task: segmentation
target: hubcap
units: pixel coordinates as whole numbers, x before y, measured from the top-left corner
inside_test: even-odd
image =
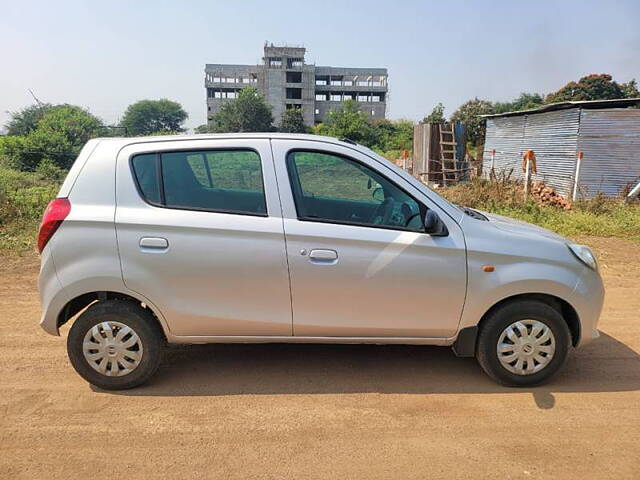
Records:
[[[520,375],[530,375],[538,372],[547,366],[553,358],[555,351],[555,338],[550,328],[545,324],[537,320],[528,319],[515,322],[506,328],[499,337],[497,348],[498,358],[503,367],[512,373]]]
[[[86,333],[83,343],[83,353],[86,360],[93,369],[106,376],[121,376],[129,374],[139,366],[143,353],[143,346],[137,333],[129,327],[119,322],[107,321],[96,325]]]

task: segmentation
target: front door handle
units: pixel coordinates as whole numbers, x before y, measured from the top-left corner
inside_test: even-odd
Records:
[[[139,242],[139,245],[143,251],[148,250],[152,250],[156,251],[161,250],[166,250],[169,245],[167,238],[157,237],[142,237]]]
[[[312,249],[309,253],[309,261],[316,264],[331,265],[336,264],[338,260],[338,254],[335,250],[325,249]]]

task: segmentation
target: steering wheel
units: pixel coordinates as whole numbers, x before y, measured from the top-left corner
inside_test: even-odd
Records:
[[[405,221],[405,227],[408,227],[411,222],[414,218],[418,217],[421,215],[420,212],[410,215]]]
[[[377,206],[370,220],[370,223],[377,224],[388,225],[393,211],[394,200],[390,197],[387,197],[381,204]]]
[[[413,213],[413,211],[409,205],[409,204],[405,202],[405,203],[402,204],[401,209],[401,213],[403,217],[404,221],[404,227],[408,227],[411,222],[414,218],[418,217],[421,215],[420,211]]]

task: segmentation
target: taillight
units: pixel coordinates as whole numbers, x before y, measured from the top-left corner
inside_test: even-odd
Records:
[[[68,215],[71,209],[71,204],[67,198],[56,198],[49,203],[43,215],[42,221],[40,225],[38,237],[38,251],[41,253],[53,235]]]

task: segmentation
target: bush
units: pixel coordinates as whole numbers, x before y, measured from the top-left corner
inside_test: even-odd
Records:
[[[4,167],[0,167],[0,251],[8,250],[21,251],[34,247],[39,222],[46,206],[56,195],[59,188],[60,182],[46,179],[39,173],[22,172]]]
[[[64,179],[68,171],[58,166],[53,162],[49,159],[45,159],[40,162],[36,168],[36,172],[41,178],[45,180],[49,180],[52,182],[62,182]]]

